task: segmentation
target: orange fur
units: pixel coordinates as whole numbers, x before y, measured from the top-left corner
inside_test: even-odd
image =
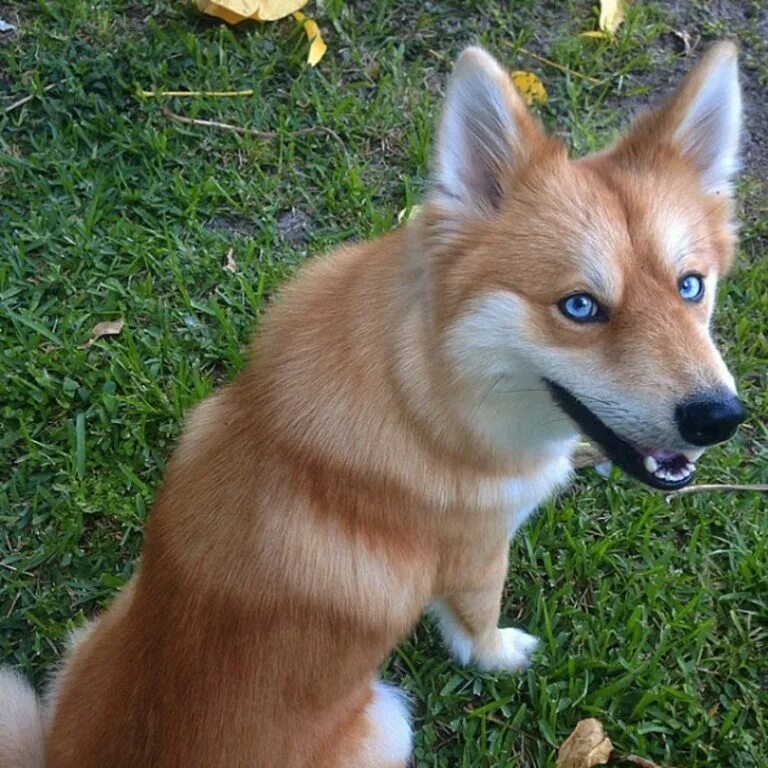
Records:
[[[48,768],[328,767],[392,768],[405,765],[403,730],[398,753],[387,752],[386,714],[394,705],[372,686],[381,662],[434,600],[442,600],[459,655],[465,652],[489,668],[518,668],[516,640],[496,630],[509,535],[540,500],[565,479],[575,431],[571,423],[552,442],[531,440],[506,451],[475,423],[472,383],[453,363],[473,307],[496,293],[514,297],[526,315],[526,331],[541,348],[604,366],[628,392],[682,393],[718,375],[722,365],[705,331],[707,307],[682,305],[674,287],[675,274],[659,233],[666,215],[678,216],[690,230],[689,266],[705,273],[724,273],[732,257],[731,204],[701,190],[696,169],[665,137],[713,59],[708,59],[664,112],[649,116],[615,147],[584,160],[570,161],[560,143],[545,136],[514,93],[476,52],[468,65],[483,68],[514,117],[515,160],[485,157],[499,184],[490,187],[484,174],[462,176],[501,207],[472,214],[453,210],[457,197],[433,195],[415,223],[372,242],[343,248],[309,265],[286,288],[263,322],[248,369],[192,412],[150,517],[142,562],[129,588],[74,649],[61,678],[47,745]],[[616,321],[591,327],[571,325],[556,311],[557,300],[592,279],[602,280]]]

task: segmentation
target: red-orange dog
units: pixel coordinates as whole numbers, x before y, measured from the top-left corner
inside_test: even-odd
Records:
[[[669,490],[688,483],[701,448],[730,437],[743,415],[734,384],[708,333],[717,280],[728,270],[733,251],[731,180],[736,168],[741,109],[735,48],[723,43],[711,49],[664,107],[641,117],[615,146],[597,154],[571,161],[560,142],[544,134],[495,60],[478,47],[464,52],[450,81],[438,136],[431,189],[421,215],[404,228],[372,242],[343,248],[305,268],[267,315],[248,370],[193,411],[150,517],[141,568],[111,608],[75,640],[42,716],[30,689],[10,671],[0,681],[0,764],[5,768],[395,768],[407,765],[412,741],[406,708],[396,690],[376,680],[379,664],[431,605],[449,646],[461,662],[504,673],[525,669],[537,640],[518,629],[497,629],[509,538],[538,504],[568,480],[577,435],[586,432],[620,467],[650,485]]]

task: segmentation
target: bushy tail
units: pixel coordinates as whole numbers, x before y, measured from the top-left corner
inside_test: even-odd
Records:
[[[0,768],[44,768],[44,730],[40,705],[37,696],[28,682],[16,671],[0,667]]]

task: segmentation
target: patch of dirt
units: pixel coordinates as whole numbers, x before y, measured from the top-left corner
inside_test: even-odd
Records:
[[[740,217],[745,223],[764,220],[768,195],[768,100],[765,93],[768,88],[768,4],[759,0],[673,0],[665,4],[670,24],[669,30],[658,38],[651,54],[655,63],[643,72],[632,72],[633,81],[648,88],[648,92],[634,100],[635,111],[657,104],[682,78],[709,45],[719,39],[733,39],[740,47],[741,84],[744,100],[745,119],[742,140],[742,178],[747,182],[740,206]],[[758,233],[755,247],[759,250],[768,245],[763,236]],[[622,100],[609,97],[605,103],[618,105]],[[688,37],[691,50],[686,54],[686,46],[682,37]]]
[[[227,217],[217,216],[205,223],[204,228],[213,231],[223,231],[241,237],[252,237],[257,231],[257,227],[251,220],[244,216],[238,216],[236,215]]]
[[[768,5],[747,0],[716,0],[706,3],[679,0],[670,4],[670,9],[679,28],[684,28],[692,34],[701,34],[706,43],[699,45],[697,53],[711,40],[718,36],[731,37],[737,41],[741,49],[742,84],[745,110],[745,129],[743,139],[744,174],[762,181],[768,178],[768,100],[765,95],[768,84]],[[722,29],[722,35],[712,35],[712,29]]]
[[[635,106],[640,109],[656,104],[679,81],[711,43],[719,39],[735,39],[741,50],[742,85],[745,109],[745,128],[742,147],[745,174],[761,180],[768,178],[768,101],[765,97],[768,74],[768,6],[743,0],[717,0],[705,4],[699,0],[678,0],[667,4],[671,25],[670,30],[657,39],[653,58],[658,62],[643,73],[633,72],[633,81],[648,87],[648,92],[635,100]],[[687,56],[682,36],[688,37],[692,48]]]
[[[278,235],[282,241],[296,248],[306,245],[309,239],[309,233],[311,222],[311,218],[304,212],[293,207],[289,212],[282,214],[278,220]]]

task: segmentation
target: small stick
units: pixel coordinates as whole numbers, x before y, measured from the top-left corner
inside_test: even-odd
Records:
[[[503,41],[503,44],[542,63],[555,68],[565,73],[587,81],[593,84],[599,85],[604,84],[605,80],[600,80],[596,78],[582,74],[556,62],[541,56],[525,48],[516,45],[507,41]]]
[[[266,140],[276,139],[281,133],[274,131],[262,131],[222,122],[187,117],[175,113],[166,108],[162,108],[161,113],[170,119],[183,124],[216,129],[230,131],[246,136],[252,136]],[[296,130],[287,134],[293,136],[299,136],[314,133],[324,133],[337,141],[346,152],[344,143],[337,133],[325,126],[318,125]]]
[[[31,101],[39,94],[30,94],[21,98],[7,106],[4,110],[6,114]],[[54,83],[49,84],[44,87],[42,93],[47,93],[62,83],[64,81],[59,81]]]
[[[207,127],[230,131],[237,133],[241,135],[252,136],[268,140],[274,139],[278,136],[277,132],[271,131],[262,131],[221,122],[186,117],[175,113],[166,108],[162,108],[161,113],[170,119],[183,124],[203,127]],[[308,129],[302,129],[298,133],[302,132],[306,133]]]
[[[768,484],[698,484],[685,487],[667,496],[666,499],[668,501],[676,496],[688,493],[704,492],[739,491],[768,492]]]
[[[632,754],[623,759],[627,762],[632,763],[643,768],[662,768],[655,763],[651,761],[636,755]]]
[[[148,91],[143,89],[138,91],[138,96],[142,98],[165,97],[230,97],[253,96],[255,92],[251,89],[236,91],[187,91],[181,90],[159,91]]]

